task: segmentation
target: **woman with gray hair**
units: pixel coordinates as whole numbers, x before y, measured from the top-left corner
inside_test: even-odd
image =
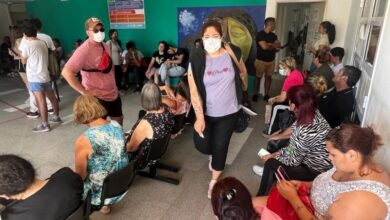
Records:
[[[147,82],[144,86],[141,92],[141,103],[144,110],[140,111],[140,118],[133,127],[127,140],[126,146],[129,153],[130,160],[136,159],[138,162],[138,168],[144,168],[147,164],[146,157],[151,145],[153,141],[163,138],[170,134],[173,128],[174,124],[173,114],[170,112],[168,107],[162,103],[162,99],[159,87],[152,82]]]

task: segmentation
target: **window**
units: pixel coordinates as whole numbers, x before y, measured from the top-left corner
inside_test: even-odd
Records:
[[[369,12],[371,12],[370,8],[371,10],[371,6],[372,0],[365,0],[363,9],[362,13],[362,17],[369,17],[369,16],[373,14]]]
[[[385,14],[387,3],[389,1],[385,0],[377,0],[376,3],[374,17],[383,17]]]
[[[379,39],[381,27],[375,25],[371,27],[369,43],[368,45],[366,57],[366,61],[372,65],[373,65],[375,58],[376,53]]]

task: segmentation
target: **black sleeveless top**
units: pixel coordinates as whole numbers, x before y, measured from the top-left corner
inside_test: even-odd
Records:
[[[153,136],[151,139],[145,138],[141,143],[137,151],[129,153],[129,159],[132,160],[137,159],[138,168],[141,169],[145,168],[148,162],[146,160],[150,147],[154,140],[162,139],[167,135],[171,133],[174,126],[174,122],[173,115],[170,111],[167,106],[164,105],[164,111],[161,113],[147,113],[143,118],[139,119],[135,125],[133,126],[132,131],[134,131],[137,126],[142,119],[146,120],[151,126],[153,130]]]
[[[23,200],[18,201],[14,201],[7,205],[4,211],[1,212],[1,216],[2,220],[62,220],[66,218],[80,206],[83,189],[83,183],[79,175],[74,173],[70,168],[66,167],[59,170],[51,176],[45,186],[29,197]]]

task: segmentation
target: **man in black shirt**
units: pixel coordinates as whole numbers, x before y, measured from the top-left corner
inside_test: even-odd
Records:
[[[336,88],[329,93],[327,93],[320,97],[319,104],[319,109],[324,118],[328,121],[329,125],[333,128],[340,125],[343,122],[348,121],[354,109],[355,101],[353,91],[353,87],[358,81],[361,75],[361,70],[353,66],[346,66],[337,73],[336,73],[332,80]]]
[[[280,42],[277,40],[277,36],[273,32],[275,29],[275,18],[270,17],[265,19],[264,26],[264,30],[258,32],[256,37],[257,47],[257,55],[255,63],[256,75],[254,82],[254,94],[252,100],[256,102],[258,99],[258,93],[262,76],[265,74],[264,99],[264,100],[268,100],[269,96],[269,92],[271,84],[272,78],[272,74],[274,73],[275,65],[275,55],[278,50],[281,46]]]
[[[163,83],[164,81],[166,86],[169,86],[169,77],[181,76],[182,75],[186,72],[186,68],[188,57],[188,55],[185,50],[181,48],[177,48],[171,45],[170,44],[168,51],[168,59],[161,65],[160,70],[160,74],[161,80]]]

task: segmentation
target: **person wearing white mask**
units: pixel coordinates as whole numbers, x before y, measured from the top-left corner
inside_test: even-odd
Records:
[[[278,73],[282,76],[286,76],[285,80],[282,87],[281,93],[275,97],[269,98],[268,103],[268,104],[272,105],[278,103],[284,103],[288,106],[288,103],[286,103],[287,93],[288,89],[294,86],[300,85],[304,84],[304,79],[303,75],[297,68],[295,59],[292,57],[284,57],[279,63],[279,68]]]
[[[109,46],[103,42],[105,38],[105,31],[103,23],[97,18],[91,17],[85,21],[86,34],[88,35],[88,39],[79,47],[75,51],[63,68],[62,74],[73,89],[83,95],[90,95],[95,96],[107,111],[107,116],[121,124],[123,123],[122,104],[115,81],[114,66],[111,56],[111,52]],[[81,85],[76,76],[76,74],[80,71],[81,72],[82,80]]]
[[[224,169],[230,140],[236,125],[241,104],[243,91],[247,90],[247,74],[245,66],[243,62],[241,52],[239,48],[225,43],[223,48],[222,29],[221,24],[216,20],[209,20],[203,26],[201,31],[204,48],[200,48],[196,49],[191,53],[188,70],[188,78],[191,96],[191,101],[195,111],[196,117],[194,137],[195,146],[200,152],[209,156],[209,169],[211,172],[211,180],[209,184],[208,198],[211,198],[211,192],[214,186]]]

